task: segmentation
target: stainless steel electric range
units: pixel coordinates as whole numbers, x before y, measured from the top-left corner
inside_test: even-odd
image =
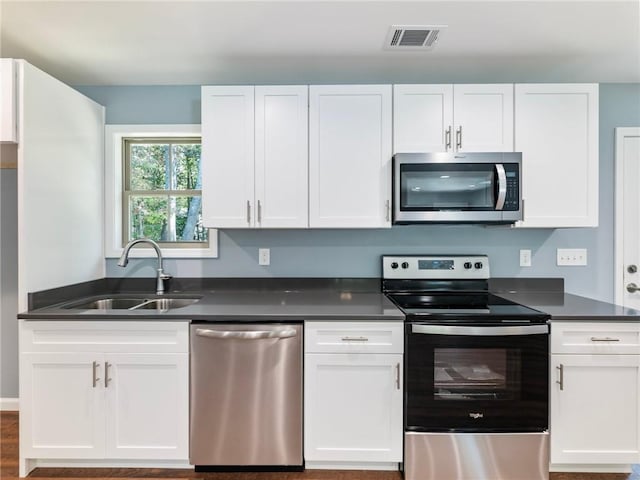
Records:
[[[491,294],[487,289],[490,273],[488,257],[480,255],[432,256],[383,256],[383,291],[406,314],[405,331],[404,471],[406,480],[548,480],[548,315]]]

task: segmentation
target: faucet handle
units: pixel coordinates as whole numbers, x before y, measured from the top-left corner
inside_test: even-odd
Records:
[[[163,280],[169,280],[173,278],[174,277],[170,274],[164,272],[160,272],[162,273],[159,273],[159,278]]]

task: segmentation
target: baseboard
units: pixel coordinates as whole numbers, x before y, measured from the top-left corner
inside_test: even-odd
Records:
[[[19,411],[19,399],[17,398],[0,398],[0,411]]]

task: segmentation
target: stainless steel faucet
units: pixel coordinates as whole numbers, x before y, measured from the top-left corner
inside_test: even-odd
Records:
[[[130,241],[124,248],[124,250],[118,262],[119,267],[126,267],[129,259],[128,257],[130,249],[135,245],[141,243],[148,243],[155,249],[158,259],[157,275],[156,294],[159,295],[164,295],[164,281],[172,278],[171,274],[166,274],[163,269],[163,257],[159,245],[153,240],[146,238],[140,238]]]

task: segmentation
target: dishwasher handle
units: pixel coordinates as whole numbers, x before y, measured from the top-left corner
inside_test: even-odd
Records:
[[[294,337],[297,335],[296,329],[287,328],[286,329],[282,329],[266,331],[259,330],[255,331],[229,331],[205,329],[196,329],[196,335],[209,338],[235,340],[249,340],[272,339],[282,339]]]

